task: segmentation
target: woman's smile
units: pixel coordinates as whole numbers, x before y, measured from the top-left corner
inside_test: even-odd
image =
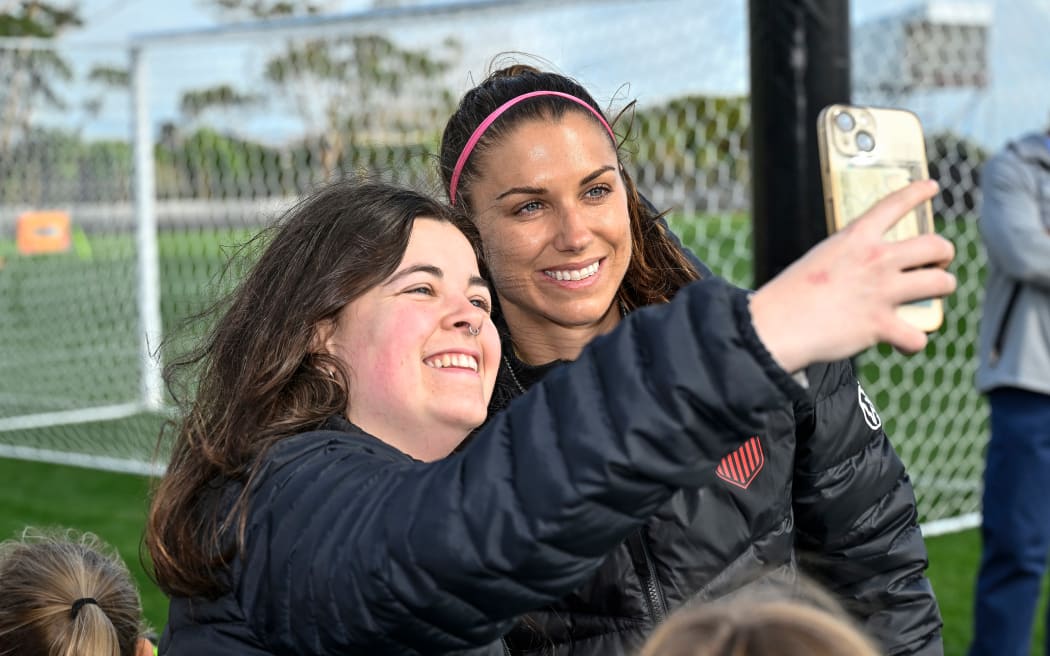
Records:
[[[587,279],[597,274],[602,258],[582,266],[569,264],[556,268],[544,270],[543,273],[554,280],[563,281],[571,280],[575,281]]]

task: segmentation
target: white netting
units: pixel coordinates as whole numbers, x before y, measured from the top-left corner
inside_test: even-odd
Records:
[[[144,438],[141,419],[128,419],[101,427],[87,443],[81,441],[79,433],[57,429],[26,430],[72,419],[82,421],[132,416],[138,411],[141,376],[136,296],[137,284],[136,252],[132,239],[130,127],[126,76],[127,46],[50,49],[27,40],[0,44],[0,430],[4,455],[28,447],[60,460],[75,452],[145,460],[149,455],[149,440]],[[119,466],[105,459],[95,464]]]
[[[494,53],[517,50],[544,56],[538,65],[572,75],[613,111],[638,98],[628,158],[641,190],[670,215],[682,239],[717,272],[740,284],[751,284],[749,129],[746,2],[735,0],[697,4],[691,0],[575,1],[450,6],[419,12],[385,9],[344,18],[317,17],[272,28],[250,27],[138,39],[154,158],[163,333],[209,300],[226,248],[243,240],[304,190],[338,170],[367,170],[437,192],[434,158],[441,128],[458,96],[486,74]],[[73,453],[135,461],[147,460],[160,418],[152,413],[88,424],[77,423],[142,407],[141,310],[133,202],[132,94],[118,69],[129,70],[129,48],[77,48],[0,42],[0,401],[0,454],[27,446],[26,458]],[[1046,126],[1050,83],[1045,76],[1050,9],[1046,0],[1019,0],[997,12],[994,3],[926,3],[918,13],[894,12],[891,3],[855,2],[854,101],[903,106],[917,112],[927,127],[931,164],[945,191],[937,206],[939,228],[957,244],[960,290],[948,303],[946,324],[923,356],[910,358],[876,350],[859,358],[862,378],[915,478],[925,521],[953,518],[976,512],[987,412],[972,383],[983,258],[976,231],[976,173],[982,160],[1016,131]],[[16,222],[26,211],[68,211],[73,228],[70,250],[44,255],[22,255],[15,243]],[[24,91],[43,79],[53,93]]]

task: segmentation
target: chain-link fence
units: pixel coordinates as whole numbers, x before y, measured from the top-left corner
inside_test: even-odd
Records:
[[[671,222],[686,243],[717,272],[740,284],[751,284],[751,254],[746,3],[740,0],[704,3],[702,12],[689,0],[474,3],[430,9],[386,10],[135,39],[133,47],[77,49],[31,42],[0,42],[0,414],[0,455],[94,461],[97,466],[146,470],[161,415],[149,413],[157,367],[144,353],[215,296],[225,254],[313,185],[340,171],[364,171],[438,192],[435,155],[441,129],[457,98],[491,69],[495,53],[517,51],[545,57],[506,56],[577,77],[614,114],[636,98],[639,104],[618,123],[638,185],[659,207],[671,209]],[[1008,82],[1023,46],[1032,62],[1050,60],[1039,35],[1050,33],[1050,5],[1044,0],[1018,0],[1001,12],[991,3],[926,3],[914,12],[896,12],[883,2],[880,17],[862,0],[866,13],[854,31],[854,101],[905,107],[917,112],[926,125],[931,168],[945,189],[937,204],[938,227],[957,244],[959,291],[948,303],[946,323],[923,355],[906,358],[879,348],[859,358],[861,377],[915,479],[926,526],[939,531],[974,521],[987,427],[985,404],[972,389],[983,263],[975,222],[979,203],[976,181],[980,163],[1012,133],[1045,127],[1050,106],[1050,76],[1026,78],[1027,102],[1021,102]],[[150,202],[132,202],[136,186],[149,192]],[[150,174],[136,183],[132,170]],[[157,229],[144,234],[143,218]]]

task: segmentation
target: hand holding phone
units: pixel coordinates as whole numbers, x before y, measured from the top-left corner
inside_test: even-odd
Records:
[[[922,127],[916,115],[906,110],[842,105],[831,105],[823,110],[818,117],[818,144],[829,234],[840,230],[874,206],[879,200],[917,180],[928,179],[928,168]],[[886,241],[899,241],[934,232],[931,203],[927,200],[896,222],[884,235]],[[937,330],[943,322],[943,304],[939,297],[902,304],[897,310],[902,319],[927,332]]]
[[[924,349],[928,341],[927,332],[911,323],[899,308],[915,299],[946,296],[956,290],[955,277],[944,269],[955,255],[951,242],[933,233],[895,243],[885,242],[885,235],[911,210],[936,195],[937,185],[928,180],[912,183],[882,200],[845,228],[823,240],[754,293],[750,302],[752,325],[767,350],[781,367],[792,373],[812,362],[829,362],[854,355],[878,343],[887,343],[908,354]]]

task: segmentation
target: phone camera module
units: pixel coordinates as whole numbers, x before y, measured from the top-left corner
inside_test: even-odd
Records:
[[[835,116],[834,121],[837,127],[844,132],[848,132],[855,127],[856,123],[853,117],[850,113],[844,111],[839,113]]]
[[[855,139],[857,148],[861,151],[866,152],[871,152],[875,146],[875,139],[871,134],[865,131],[859,131],[856,135]]]

